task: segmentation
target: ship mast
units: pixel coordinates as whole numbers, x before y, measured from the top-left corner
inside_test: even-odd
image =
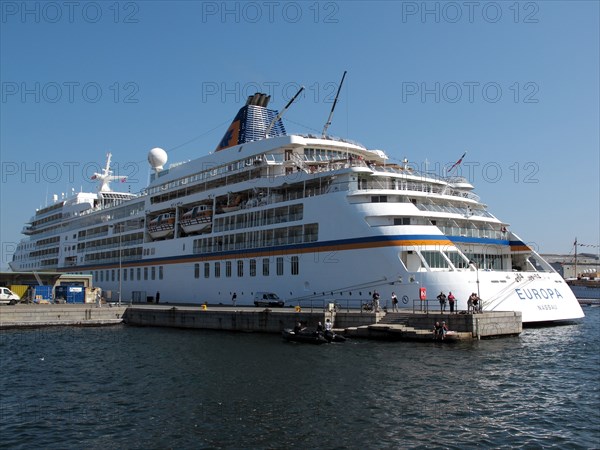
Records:
[[[268,138],[269,133],[273,127],[295,100],[304,89],[303,85],[299,90],[294,96],[287,104],[271,122],[267,128],[265,132],[265,138]]]
[[[125,182],[127,178],[126,176],[116,176],[112,175],[112,171],[110,168],[112,154],[107,152],[107,157],[106,168],[102,169],[102,173],[94,173],[91,178],[94,180],[99,180],[100,184],[98,191],[101,192],[111,192],[110,185],[110,181],[120,180],[121,182]]]
[[[331,125],[332,121],[333,114],[336,106],[341,89],[346,75],[347,71],[344,71],[342,78],[338,87],[338,88],[331,110],[328,119],[323,129],[322,134],[322,138],[326,137],[328,127]]]
[[[575,268],[575,278],[578,278],[578,274],[577,259],[578,258],[577,253],[577,246],[578,246],[577,242],[577,238],[575,238],[574,247],[575,247],[574,250]]]

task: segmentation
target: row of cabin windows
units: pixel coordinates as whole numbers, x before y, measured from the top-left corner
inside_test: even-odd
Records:
[[[220,279],[222,271],[221,270],[222,264],[224,264],[224,276],[228,278],[232,277],[234,264],[234,261],[226,261],[223,263],[219,261],[213,263],[212,270],[212,276]],[[290,271],[291,275],[299,275],[299,256],[292,256],[290,259]],[[280,276],[284,275],[284,257],[275,257],[275,267],[276,275]],[[235,263],[235,272],[238,277],[243,277],[245,273],[245,264],[244,260],[237,260]],[[262,258],[262,276],[270,276],[271,268],[271,263],[269,258]],[[257,277],[257,259],[250,259],[248,266],[248,273],[250,277]],[[211,278],[211,263],[205,262],[202,267],[204,278]],[[201,264],[197,263],[194,266],[194,278],[200,278],[201,274]]]
[[[151,280],[162,280],[164,276],[163,266],[151,266],[153,267],[135,268],[126,268],[122,269],[123,277],[123,281],[140,281],[143,279],[144,281]],[[94,272],[94,279],[98,282],[111,282],[120,281],[119,278],[120,273],[118,269],[112,269],[108,270],[100,270]]]

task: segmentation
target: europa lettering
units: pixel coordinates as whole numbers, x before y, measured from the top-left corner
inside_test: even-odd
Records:
[[[559,290],[552,288],[538,288],[540,289],[533,288],[529,289],[523,288],[516,288],[515,291],[521,300],[528,300],[537,299],[541,300],[546,299],[556,299],[563,298]]]

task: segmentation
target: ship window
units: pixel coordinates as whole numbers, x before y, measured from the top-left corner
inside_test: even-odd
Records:
[[[220,262],[215,262],[214,265],[214,274],[215,278],[219,278],[220,276],[221,269],[220,266]]]
[[[371,202],[376,203],[383,202],[387,202],[387,196],[371,196]]]
[[[432,268],[447,268],[448,264],[447,260],[443,257],[442,253],[438,251],[422,251],[421,253],[429,267]]]
[[[294,275],[298,275],[299,273],[299,257],[297,256],[292,256],[291,259],[291,274]]]
[[[269,272],[270,262],[268,258],[263,258],[263,265],[262,263],[263,269],[263,276],[269,276]]]
[[[251,277],[255,277],[256,275],[256,261],[255,259],[251,259],[249,263],[250,265],[250,275]]]
[[[114,282],[115,280],[115,271],[113,268],[111,271],[111,281]]]
[[[209,278],[210,274],[210,265],[207,261],[205,264],[204,262],[204,276],[205,278]]]
[[[194,278],[199,278],[200,267],[198,263],[194,264]]]
[[[283,275],[284,264],[283,257],[277,257],[276,262],[276,267],[277,275],[279,276]]]
[[[123,281],[127,281],[127,269],[123,269]]]
[[[137,280],[140,281],[141,279],[141,268],[138,267],[137,270]]]
[[[144,280],[148,280],[148,267],[144,267]]]
[[[226,277],[231,277],[232,273],[232,265],[231,261],[226,261],[226,267],[225,265],[226,271],[225,270],[226,274],[225,272]]]
[[[394,225],[410,225],[411,219],[410,217],[403,217],[399,218],[394,218]]]
[[[457,268],[467,268],[468,266],[468,261],[459,253],[455,251],[447,251],[446,254],[450,260],[453,265]]]
[[[151,269],[151,279],[154,280],[155,280],[156,276],[156,267],[152,266]]]
[[[315,224],[310,224],[304,225],[304,242],[314,242],[318,240],[318,223],[313,223]]]
[[[159,280],[162,280],[163,278],[163,266],[159,266]]]
[[[100,282],[103,282],[104,280],[104,273],[105,272],[101,271],[99,272],[100,276],[99,278]]]

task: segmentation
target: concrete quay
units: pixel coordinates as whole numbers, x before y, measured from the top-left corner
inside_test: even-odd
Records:
[[[454,314],[404,311],[396,313],[390,312],[375,313],[353,310],[337,312],[315,308],[299,310],[292,308],[259,308],[251,306],[236,307],[226,306],[180,305],[166,304],[114,306],[104,305],[100,309],[96,305],[86,304],[82,305],[62,304],[34,305],[21,304],[0,307],[0,329],[23,327],[62,326],[103,326],[123,323],[132,326],[146,326],[246,332],[279,333],[286,328],[291,328],[299,321],[309,328],[314,328],[320,320],[323,324],[327,318],[332,321],[336,332],[352,338],[396,340],[431,340],[433,327],[436,321],[445,321],[449,329],[455,332],[454,340],[466,340],[519,335],[522,331],[521,313],[517,312],[487,312],[476,314]]]
[[[325,311],[316,308],[308,311],[297,311],[288,308],[222,307],[208,307],[204,309],[198,306],[141,305],[128,308],[124,317],[124,322],[129,325],[203,329],[231,331],[279,333],[285,328],[292,328],[296,322],[300,321],[308,327],[315,327],[320,320],[323,324],[328,317],[333,322],[335,331],[349,337],[369,339],[404,340],[431,340],[433,327],[436,321],[445,321],[449,329],[455,332],[455,339],[465,340],[519,335],[522,331],[521,312],[487,312],[475,314],[454,314],[407,312],[391,313],[367,313],[357,310],[342,312]]]
[[[23,327],[66,326],[102,326],[119,324],[123,322],[123,316],[126,310],[126,306],[117,306],[103,305],[100,309],[94,304],[18,304],[10,306],[0,306],[0,329]]]
[[[128,308],[124,317],[124,322],[129,325],[166,327],[249,332],[280,333],[286,328],[292,328],[299,321],[308,327],[315,327],[320,320],[323,324],[328,317],[334,323],[336,328],[341,329],[374,324],[385,314],[380,314],[353,312],[337,313],[323,310],[319,308],[311,308],[299,311],[292,308],[268,308],[209,306],[204,309],[200,306],[142,305],[133,305]]]
[[[474,314],[458,314],[414,312],[409,311],[405,312],[388,313],[375,324],[349,328],[345,329],[345,335],[351,337],[370,339],[399,340],[432,340],[434,323],[445,321],[449,330],[454,331],[452,340],[465,340],[494,338],[519,335],[522,331],[522,318],[520,312],[485,312]]]

